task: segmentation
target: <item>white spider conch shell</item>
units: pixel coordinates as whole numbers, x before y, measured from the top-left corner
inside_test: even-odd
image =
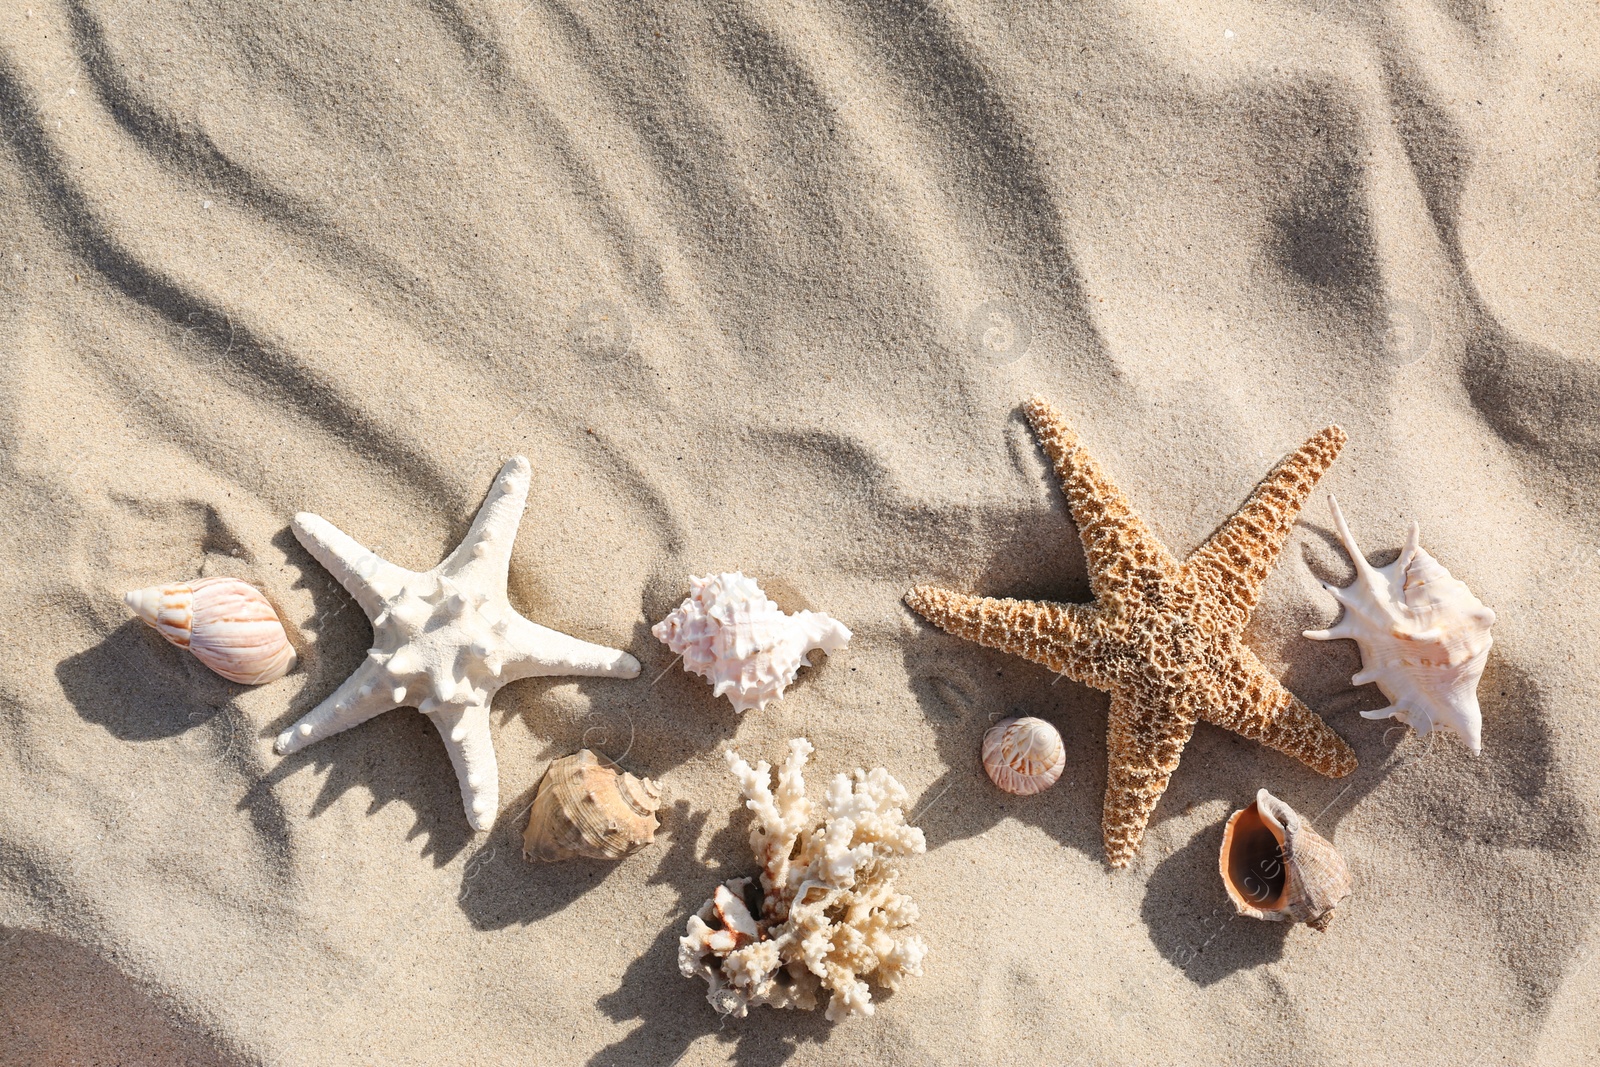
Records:
[[[1220,871],[1226,890],[1240,915],[1272,921],[1303,922],[1322,932],[1332,920],[1334,907],[1352,890],[1348,867],[1330,842],[1314,832],[1290,806],[1262,788],[1253,803],[1232,815],[1226,825],[1219,860]]]
[[[1413,522],[1400,557],[1384,568],[1370,566],[1356,543],[1335,498],[1329,497],[1335,527],[1356,569],[1356,579],[1350,586],[1340,588],[1323,583],[1345,609],[1342,619],[1330,629],[1304,632],[1305,637],[1316,640],[1353,639],[1359,644],[1363,668],[1351,679],[1354,686],[1375,682],[1391,703],[1390,707],[1360,713],[1371,720],[1393,716],[1423,736],[1436,729],[1456,733],[1474,756],[1481,752],[1481,715],[1476,691],[1492,642],[1489,630],[1496,620],[1495,613],[1419,545],[1419,527]]]
[[[751,579],[738,572],[690,578],[691,596],[650,631],[683,659],[685,670],[708,678],[716,696],[727,696],[737,711],[763,710],[769,701],[782,698],[785,688],[792,683],[810,651],[819,648],[830,654],[844,648],[852,635],[848,628],[824,613],[804,611],[788,616]]]
[[[236,578],[214,577],[183,584],[150,587],[126,593],[124,600],[133,613],[177,647],[186,648],[214,672],[233,682],[256,685],[279,679],[295,665],[297,656],[273,607],[258,589]]]
[[[581,857],[596,859],[619,859],[638,851],[653,841],[662,796],[650,778],[638,778],[606,764],[587,748],[577,753],[552,762],[539,787],[524,836],[524,857],[549,862]]]
[[[1065,761],[1064,744],[1056,728],[1044,720],[1033,717],[1010,717],[999,722],[985,733],[982,748],[982,762],[990,778],[1000,789],[1015,795],[1033,795],[1053,785],[1061,776]]]

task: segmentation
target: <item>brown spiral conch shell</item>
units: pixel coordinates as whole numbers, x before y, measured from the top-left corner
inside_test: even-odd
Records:
[[[1326,929],[1339,902],[1352,891],[1348,867],[1331,843],[1312,830],[1291,807],[1262,788],[1253,803],[1230,816],[1224,833],[1219,862],[1223,883],[1239,914],[1271,921],[1303,922],[1320,931]]]
[[[1010,717],[999,722],[985,733],[982,746],[982,762],[989,777],[1002,790],[1017,795],[1033,795],[1053,785],[1063,773],[1065,759],[1064,744],[1057,730],[1049,722],[1033,717]]]
[[[130,610],[172,644],[189,651],[214,672],[236,683],[258,685],[283,677],[296,663],[296,654],[272,605],[258,589],[236,578],[212,577],[185,583],[145,588],[127,593],[123,600]]]
[[[656,814],[662,799],[655,782],[616,769],[585,748],[577,753],[552,762],[540,784],[524,835],[524,858],[552,862],[579,857],[616,860],[631,854],[652,843],[659,821]]]

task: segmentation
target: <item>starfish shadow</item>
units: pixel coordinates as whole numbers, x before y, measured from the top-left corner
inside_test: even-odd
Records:
[[[677,967],[678,943],[690,915],[697,911],[720,881],[748,870],[710,870],[694,849],[709,814],[703,811],[691,814],[688,801],[680,801],[673,807],[671,844],[648,883],[672,885],[678,895],[677,903],[651,947],[629,965],[617,990],[598,999],[597,1005],[613,1022],[641,1021],[626,1037],[597,1052],[588,1062],[591,1067],[623,1063],[676,1063],[696,1040],[714,1034],[720,1044],[733,1046],[728,1058],[745,1067],[774,1067],[787,1061],[803,1045],[819,1045],[827,1040],[834,1026],[825,1020],[822,1008],[811,1012],[757,1007],[745,1019],[721,1018],[705,1000],[706,986],[700,979],[683,977]],[[747,826],[737,818],[707,842],[706,855],[739,857],[750,865]]]
[[[369,815],[396,801],[410,806],[417,815],[410,836],[428,835],[425,851],[441,867],[456,857],[476,837],[462,818],[460,792],[450,761],[433,722],[413,709],[401,707],[304,750],[281,758],[254,782],[238,805],[247,810],[279,806],[276,785],[309,766],[324,780],[309,813],[314,819],[353,788],[361,787],[371,794]],[[316,613],[299,630],[317,635],[315,643],[300,641],[301,666],[308,679],[281,715],[264,725],[258,736],[273,738],[330,694],[365,657],[372,637],[370,625],[360,607],[311,556],[287,528],[272,539],[301,574],[294,587],[309,590]]]
[[[322,778],[322,784],[307,816],[317,818],[353,788],[364,788],[372,797],[366,813],[371,816],[394,801],[409,806],[416,815],[408,839],[426,835],[427,842],[421,854],[432,857],[436,866],[445,866],[478,837],[462,817],[460,793],[448,756],[431,721],[412,709],[397,709],[314,747],[282,758],[255,782],[239,803],[240,809],[253,810],[263,805],[277,805],[275,786],[309,766]],[[276,736],[277,729],[268,729],[263,736]],[[309,700],[303,707],[315,706],[316,700]]]

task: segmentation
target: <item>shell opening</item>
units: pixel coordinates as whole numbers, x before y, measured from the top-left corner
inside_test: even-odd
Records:
[[[1283,859],[1283,834],[1262,816],[1259,803],[1254,802],[1238,814],[1232,830],[1227,859],[1228,880],[1233,891],[1253,908],[1269,913],[1283,909],[1287,902],[1287,874]]]

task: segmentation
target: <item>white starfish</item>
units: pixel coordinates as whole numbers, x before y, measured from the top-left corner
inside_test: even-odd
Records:
[[[511,608],[506,591],[511,549],[526,502],[532,468],[525,457],[515,456],[504,465],[462,544],[433,570],[418,574],[384,560],[315,514],[297,513],[291,526],[300,542],[348,591],[371,619],[375,642],[363,664],[330,696],[276,739],[277,752],[287,755],[399,706],[414,706],[432,718],[445,743],[460,782],[467,818],[474,831],[487,830],[498,809],[498,771],[491,737],[489,708],[495,692],[506,683],[533,676],[574,675],[633,678],[639,675],[640,663],[626,652],[583,641],[533,623]]]

